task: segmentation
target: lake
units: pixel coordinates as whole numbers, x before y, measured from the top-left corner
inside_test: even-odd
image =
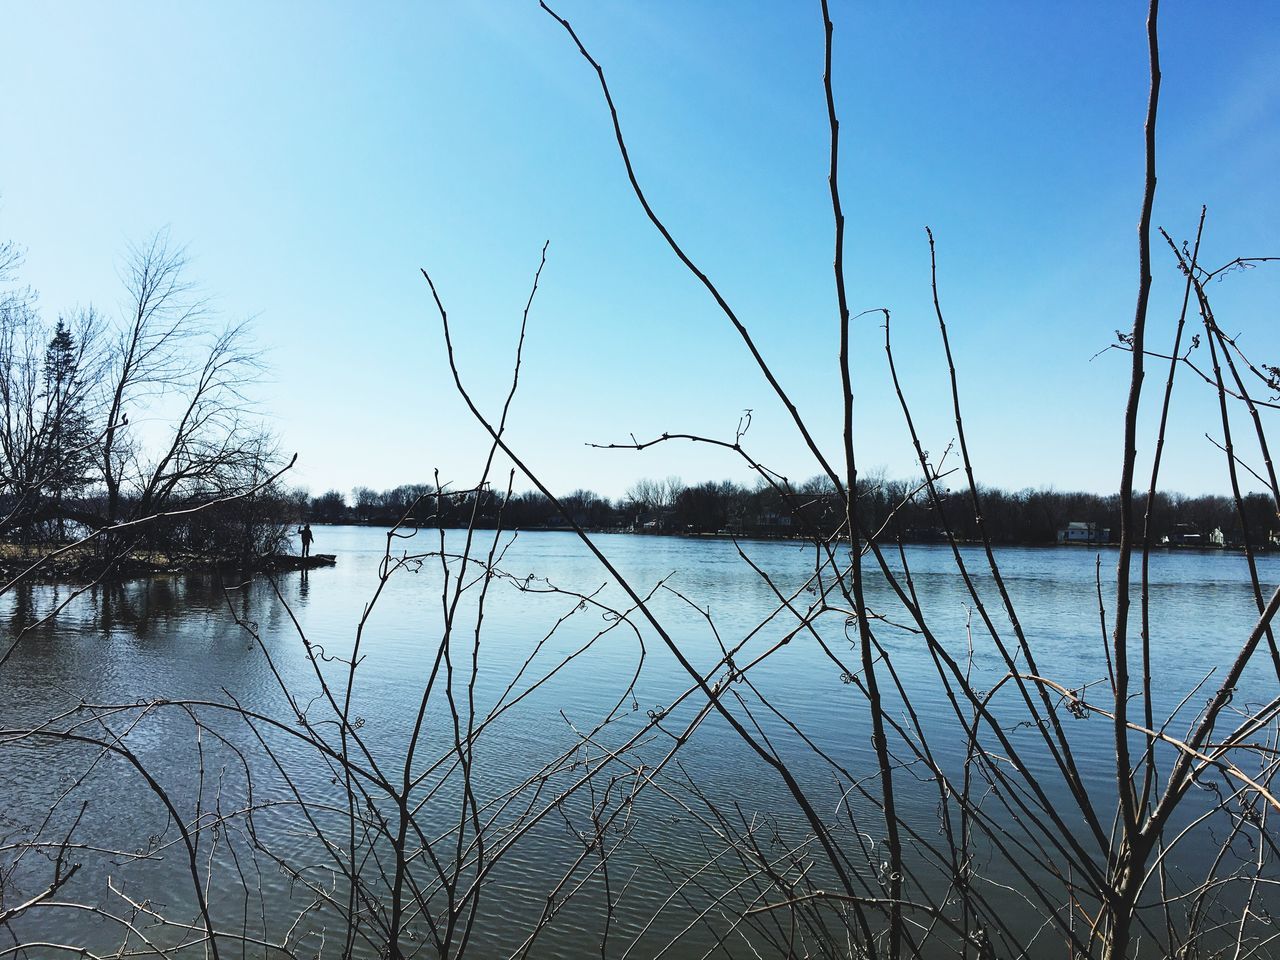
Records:
[[[12,923],[14,936],[114,955],[193,943],[189,955],[203,955],[188,849],[156,786],[186,821],[224,956],[281,956],[262,944],[286,942],[295,956],[341,956],[349,949],[334,911],[349,900],[340,862],[373,873],[386,867],[387,847],[370,824],[395,824],[395,805],[350,792],[314,740],[340,748],[339,730],[315,665],[340,704],[357,631],[361,639],[349,714],[358,762],[400,780],[416,725],[414,876],[404,882],[433,903],[464,896],[481,868],[483,883],[466,949],[477,956],[771,956],[788,934],[740,916],[761,903],[762,874],[734,850],[751,841],[776,850],[780,874],[821,876],[822,863],[805,860],[809,826],[781,779],[707,703],[686,670],[576,537],[567,533],[478,534],[470,556],[482,560],[494,549],[495,578],[470,565],[467,592],[451,607],[464,531],[393,540],[391,557],[411,555],[385,580],[387,532],[367,527],[316,527],[315,552],[337,554],[337,567],[240,583],[199,574],[96,587],[72,599],[51,624],[27,632],[0,675],[4,729],[23,730],[63,714],[58,736],[8,736],[0,760],[1,912],[46,887],[62,840],[80,869],[62,889]],[[876,774],[855,630],[837,611],[807,633],[778,598],[801,610],[816,600],[812,544],[611,534],[593,538],[650,606],[692,668],[711,675],[731,714],[786,761],[821,816],[833,822],[872,876],[883,856],[884,818],[852,781]],[[1241,554],[1159,551],[1152,554],[1152,653],[1157,722],[1210,677],[1171,731],[1183,732],[1257,619],[1247,566]],[[1099,556],[1108,631],[1116,554],[1111,548],[999,548],[998,559],[1041,673],[1076,691],[1108,677],[1097,585]],[[904,693],[944,766],[962,762],[967,741],[923,643],[885,579],[872,569],[866,591],[874,628],[896,670],[896,684],[881,674],[892,715],[910,730]],[[914,588],[933,633],[952,655],[992,686],[1007,672],[944,545],[905,548]],[[927,841],[938,834],[939,789],[896,736],[902,766],[896,777],[900,819],[919,826],[919,888],[929,889]],[[1094,716],[1068,725],[1078,767],[1104,809],[1115,770],[1110,721]],[[10,637],[69,598],[73,587],[33,584],[0,599],[0,619]],[[980,549],[961,550],[998,629],[1010,631]],[[1011,931],[1031,938],[1041,919],[1013,895],[993,892]],[[1234,697],[1241,704],[1277,695],[1270,666],[1249,671]],[[994,890],[1018,885],[1006,862],[989,851],[974,868]],[[430,920],[413,916],[406,949],[432,957]],[[1052,782],[1052,766],[1025,729],[1026,759]],[[1267,595],[1280,578],[1280,560],[1266,555],[1257,562]],[[390,915],[381,900],[359,904],[371,932]],[[65,733],[127,746],[108,754]],[[250,723],[215,704],[237,704],[263,719]],[[1188,873],[1204,866],[1188,851],[1175,862]],[[470,716],[472,748],[455,749]],[[357,936],[351,955],[379,955]],[[1021,708],[1011,699],[1001,708],[1014,723]],[[1056,786],[1064,817],[1072,818],[1069,798]],[[314,738],[298,736],[304,713]]]

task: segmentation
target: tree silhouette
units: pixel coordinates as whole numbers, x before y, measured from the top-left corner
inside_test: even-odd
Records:
[[[66,524],[60,508],[65,496],[77,494],[93,480],[93,434],[90,424],[86,379],[81,370],[84,354],[81,348],[88,337],[84,336],[78,341],[64,320],[59,317],[54,334],[46,349],[42,369],[44,422],[41,432],[44,486],[52,513],[55,535],[60,541],[66,537]]]

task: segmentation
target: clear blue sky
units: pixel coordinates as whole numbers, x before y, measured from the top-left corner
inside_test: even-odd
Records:
[[[275,374],[264,401],[285,447],[301,455],[295,480],[314,490],[428,480],[433,466],[457,484],[472,480],[485,444],[448,384],[439,326],[418,266],[429,268],[452,311],[466,375],[489,410],[499,405],[526,291],[544,239],[552,244],[532,322],[511,438],[554,489],[586,486],[616,496],[637,476],[746,479],[739,463],[706,449],[669,447],[642,454],[588,450],[584,443],[686,431],[731,437],[743,407],[756,411],[748,439],[756,456],[796,478],[816,472],[725,319],[649,227],[628,188],[594,77],[560,28],[530,1],[401,4],[117,3],[7,4],[0,41],[5,146],[0,151],[0,234],[28,247],[25,275],[49,313],[90,302],[109,310],[119,302],[118,263],[125,246],[166,225],[193,253],[193,272],[228,317],[253,316]],[[930,451],[941,451],[954,435],[929,297],[926,223],[939,238],[940,282],[957,358],[979,480],[1008,487],[1115,488],[1128,357],[1094,354],[1132,323],[1146,85],[1143,3],[857,3],[833,0],[852,308],[891,307],[901,367]],[[838,453],[839,410],[820,16],[816,2],[562,2],[559,6],[606,68],[640,174],[657,209],[736,307],[832,454]],[[1155,222],[1184,238],[1209,204],[1206,262],[1280,252],[1280,5],[1258,1],[1222,6],[1169,0],[1164,4],[1160,180]],[[856,332],[857,423],[862,465],[909,476],[914,466],[887,378],[878,321],[866,318]],[[1202,434],[1220,435],[1213,395],[1187,381],[1177,398],[1165,486],[1190,492],[1226,490],[1222,460]],[[1280,360],[1280,269],[1237,274],[1215,288],[1219,318],[1263,362]],[[1168,254],[1157,247],[1151,338],[1167,344],[1181,288]],[[1164,378],[1149,376],[1149,410]]]

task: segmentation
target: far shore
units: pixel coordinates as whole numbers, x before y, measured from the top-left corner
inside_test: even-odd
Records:
[[[336,566],[337,554],[316,553],[304,558],[296,554],[277,554],[246,559],[189,555],[170,555],[155,551],[142,551],[107,562],[91,545],[31,544],[0,543],[0,579],[10,584],[20,580],[75,583],[113,582],[186,574],[199,574],[233,570],[241,574],[269,575]],[[582,528],[589,534],[607,534],[706,540],[794,543],[811,542],[802,536],[779,534],[649,530],[618,528]],[[1066,548],[1074,550],[1117,550],[1120,544],[1109,542],[1054,542],[1028,541],[993,543],[993,549],[1020,548]],[[1152,552],[1239,555],[1245,551],[1241,545],[1193,544],[1150,544]],[[576,533],[575,529],[566,525],[507,530],[521,534],[552,533]],[[314,521],[312,525],[326,527],[353,526],[390,529],[389,525],[376,521],[329,523]],[[946,538],[904,538],[901,543],[911,546],[948,546]],[[981,540],[957,539],[957,546],[983,547]],[[1254,547],[1255,554],[1273,553],[1276,547]]]
[[[581,530],[592,535],[601,534],[769,542],[812,543],[811,538],[787,533],[670,530],[638,529],[627,527],[603,527],[583,526]],[[993,549],[1013,547],[1026,548],[1119,549],[1119,541],[1050,541],[1026,540],[992,542]],[[1151,543],[1150,549],[1171,552],[1219,553],[1244,554],[1245,548],[1239,544],[1187,543]],[[348,520],[336,522],[313,520],[311,525],[319,527],[344,527],[348,526],[391,529],[394,524],[379,520]],[[503,528],[508,532],[531,533],[549,532],[577,533],[572,525]],[[949,542],[945,537],[908,537],[901,538],[902,544],[910,546],[927,545],[947,546]],[[1258,545],[1253,548],[1255,554],[1266,554],[1280,550],[1280,545]],[[956,538],[956,543],[961,546],[984,546],[981,539]],[[885,537],[878,542],[895,545],[898,539]],[[403,523],[401,529],[413,529],[414,523]],[[422,525],[421,530],[435,530],[439,527]],[[495,527],[476,527],[477,530],[493,531]],[[1133,545],[1136,551],[1143,547],[1139,540]],[[446,527],[445,530],[463,530],[465,527]]]

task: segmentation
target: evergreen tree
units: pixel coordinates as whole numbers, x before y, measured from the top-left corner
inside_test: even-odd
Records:
[[[74,337],[61,317],[46,349],[43,365],[43,409],[41,470],[43,485],[55,519],[56,536],[65,537],[65,521],[61,509],[64,498],[78,494],[90,480],[93,457],[91,446],[92,437],[86,405],[86,388],[80,368],[81,355]]]

